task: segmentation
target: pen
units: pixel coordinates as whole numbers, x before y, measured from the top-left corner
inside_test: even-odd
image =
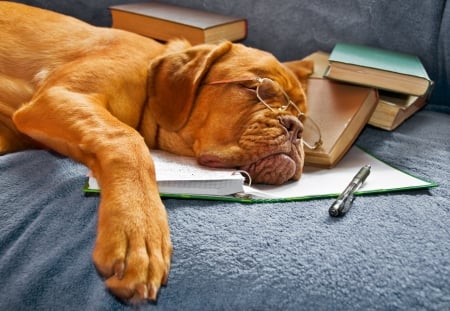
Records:
[[[329,212],[330,216],[336,217],[343,215],[351,208],[354,198],[354,194],[364,182],[370,173],[371,165],[364,165],[359,171],[353,178],[346,188],[339,196],[331,206],[330,205]]]

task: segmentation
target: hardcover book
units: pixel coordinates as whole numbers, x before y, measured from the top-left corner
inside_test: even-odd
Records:
[[[182,38],[187,39],[191,44],[212,43],[224,40],[235,41],[240,40],[245,38],[247,34],[247,23],[246,19],[222,15],[163,3],[153,2],[136,3],[110,6],[110,10],[112,15],[112,27],[137,33],[161,41],[167,41],[171,39]]]
[[[378,102],[378,94],[376,90],[372,88],[365,87],[341,83],[321,78],[311,77],[308,81],[307,91],[308,107],[308,114],[317,124],[321,130],[322,138],[322,145],[316,149],[312,150],[305,147],[305,164],[329,167],[334,167],[350,148],[370,118]]]
[[[329,58],[329,66],[325,74],[327,78],[363,85],[376,88],[410,95],[421,96],[427,93],[431,85],[431,81],[423,65],[418,57],[404,53],[354,44],[338,43],[333,49]]]
[[[426,105],[428,95],[417,96],[381,91],[379,93],[379,101],[376,108],[369,121],[370,125],[390,131],[394,130],[416,112]]]

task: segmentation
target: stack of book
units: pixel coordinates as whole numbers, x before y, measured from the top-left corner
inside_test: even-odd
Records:
[[[182,38],[188,40],[191,44],[212,43],[223,40],[236,41],[246,38],[247,32],[247,23],[246,19],[218,14],[169,4],[154,2],[144,2],[140,3],[136,3],[110,6],[112,18],[112,27],[133,32],[161,41],[167,41],[173,39]]]
[[[354,44],[337,43],[328,58],[328,65],[323,75],[327,78],[339,81],[375,88],[379,91],[379,102],[369,121],[371,125],[391,131],[398,127],[404,121],[425,105],[433,83],[429,77],[420,59],[414,55]]]
[[[348,151],[366,124],[372,125],[389,131],[393,130],[426,104],[427,97],[431,90],[432,83],[419,59],[414,56],[363,46],[340,43],[336,45],[331,54],[320,51],[313,53],[305,58],[314,61],[314,71],[308,82],[307,90],[308,102],[308,115],[317,123],[321,130],[323,144],[318,148],[313,150],[305,148],[305,164],[330,168],[335,166]]]

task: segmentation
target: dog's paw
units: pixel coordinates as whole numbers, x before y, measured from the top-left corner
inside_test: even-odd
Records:
[[[156,301],[160,285],[166,285],[168,280],[172,250],[167,215],[162,202],[153,202],[148,209],[129,208],[125,210],[119,210],[105,206],[100,207],[97,239],[93,255],[94,262],[97,269],[106,279],[106,284],[110,291],[120,298],[133,303],[147,300]]]

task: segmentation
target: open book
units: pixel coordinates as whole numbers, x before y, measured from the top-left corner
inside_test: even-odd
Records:
[[[262,185],[245,185],[245,178],[234,170],[230,169],[214,169],[201,166],[192,158],[179,156],[156,150],[152,150],[152,154],[156,168],[156,176],[160,192],[162,197],[170,197],[248,202],[271,202],[304,200],[317,198],[336,197],[341,193],[353,177],[363,165],[370,164],[372,168],[370,176],[356,194],[362,194],[434,187],[435,183],[422,180],[399,170],[381,161],[354,145],[338,165],[331,169],[305,166],[302,178],[298,181],[290,182],[280,186]],[[85,193],[98,193],[100,190],[94,177],[90,177],[84,189]]]

